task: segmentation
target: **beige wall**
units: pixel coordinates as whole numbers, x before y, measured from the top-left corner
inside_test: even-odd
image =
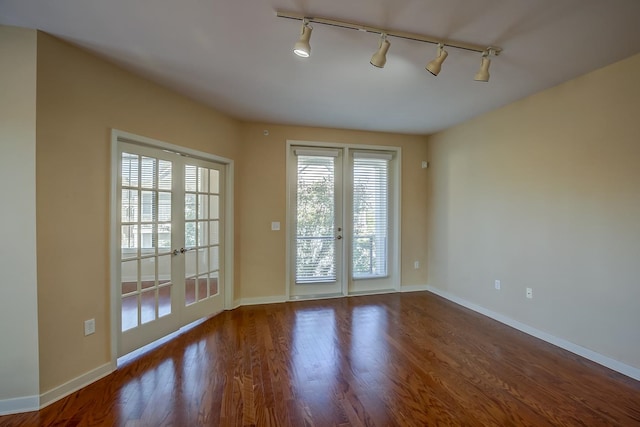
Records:
[[[110,133],[113,128],[234,159],[238,157],[239,123],[148,81],[134,76],[93,56],[43,33],[38,33],[37,101],[37,215],[38,291],[41,392],[49,390],[110,361],[109,241],[110,165]],[[83,320],[96,318],[96,333],[87,337],[83,336]]]
[[[33,409],[38,403],[37,397],[39,393],[36,258],[36,225],[35,208],[36,200],[35,161],[36,139],[36,31],[0,26],[0,199],[0,301],[0,413],[22,409]],[[27,399],[5,404],[7,399]]]
[[[636,368],[640,368],[640,119],[640,54],[533,96],[431,137],[430,142],[431,209],[429,285]],[[525,299],[525,287],[533,287],[533,300]],[[502,280],[502,291],[494,290],[494,279]]]
[[[422,136],[378,133],[251,123],[247,123],[242,126],[243,160],[238,170],[237,188],[241,198],[237,205],[236,225],[241,227],[240,244],[242,248],[239,261],[242,266],[240,280],[243,287],[235,299],[245,299],[284,296],[286,292],[286,256],[285,252],[286,240],[284,228],[286,216],[286,140],[398,146],[402,148],[402,209],[401,286],[425,285],[427,280],[426,253],[427,224],[426,215],[427,202],[426,185],[427,170],[421,168],[421,161],[426,159],[426,137]],[[281,221],[282,231],[270,231],[271,221]],[[416,271],[413,266],[414,259],[420,261],[422,267]],[[268,137],[263,134],[264,130],[270,131]]]

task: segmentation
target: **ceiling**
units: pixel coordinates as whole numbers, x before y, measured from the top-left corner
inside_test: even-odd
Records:
[[[286,124],[407,133],[429,134],[640,52],[640,0],[179,0],[0,0],[0,23],[39,29],[82,47],[129,70],[243,120]],[[433,77],[423,68],[437,53],[434,45],[392,37],[385,68],[377,69],[368,63],[378,45],[379,35],[316,24],[311,38],[312,56],[304,60],[292,54],[292,47],[300,32],[300,21],[275,17],[276,10],[350,21],[382,29],[411,32],[483,45],[495,45],[505,49],[500,56],[492,58],[490,83],[472,81],[481,61],[478,53],[448,48],[449,55],[439,76]]]

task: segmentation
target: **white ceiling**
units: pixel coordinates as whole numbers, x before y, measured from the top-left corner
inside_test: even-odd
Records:
[[[498,107],[640,52],[640,0],[179,0],[0,0],[0,23],[40,29],[89,50],[132,71],[240,119],[288,124],[424,134],[438,131]],[[472,81],[480,62],[480,54],[451,48],[438,78],[423,69],[436,53],[435,45],[393,38],[384,70],[371,67],[369,61],[378,44],[378,35],[315,24],[311,40],[312,56],[306,60],[293,55],[291,50],[300,33],[300,21],[275,17],[276,9],[355,22],[379,28],[391,29],[505,48],[501,56],[492,59],[490,83]]]

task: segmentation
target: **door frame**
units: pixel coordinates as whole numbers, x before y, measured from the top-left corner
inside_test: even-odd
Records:
[[[401,179],[402,151],[401,147],[393,146],[358,144],[296,140],[287,140],[285,149],[286,161],[286,206],[285,237],[286,241],[285,290],[286,300],[302,299],[291,295],[292,271],[292,225],[294,220],[291,215],[293,202],[289,186],[292,178],[292,168],[295,160],[291,154],[293,146],[299,146],[313,148],[343,149],[342,173],[343,179],[349,186],[351,181],[349,174],[349,157],[351,151],[368,150],[393,152],[398,166],[394,168],[392,178],[396,189],[393,193],[392,206],[393,214],[392,225],[395,232],[394,244],[390,251],[389,263],[395,274],[391,291],[400,291],[401,275],[401,261],[400,257],[401,239],[401,200],[402,184]],[[342,211],[344,243],[343,258],[342,262],[351,258],[350,253],[351,242],[350,205],[346,199],[348,191],[343,191]],[[341,296],[388,293],[389,290],[349,293],[349,288],[351,269],[348,263],[344,263],[341,274],[342,289]],[[336,294],[327,296],[315,296],[303,297],[306,299],[335,298]]]
[[[118,274],[120,243],[119,232],[117,228],[119,209],[117,201],[118,183],[117,173],[119,164],[118,147],[118,140],[122,139],[126,142],[156,149],[165,150],[183,155],[223,164],[226,176],[224,189],[225,193],[224,213],[225,217],[224,230],[225,237],[224,260],[225,279],[224,284],[224,310],[233,309],[234,269],[233,255],[234,249],[234,218],[233,214],[234,196],[234,161],[230,159],[193,149],[119,130],[114,128],[111,133],[110,202],[110,216],[109,239],[110,297],[111,363],[114,368],[117,364],[118,352],[120,345],[120,299],[118,291],[119,278]]]

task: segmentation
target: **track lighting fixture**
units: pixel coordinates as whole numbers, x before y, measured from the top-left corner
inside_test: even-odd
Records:
[[[387,39],[387,35],[384,33],[382,33],[380,39],[379,47],[376,53],[375,52],[370,61],[371,65],[379,68],[383,68],[386,62],[386,54],[390,46],[390,42]]]
[[[436,76],[440,73],[443,63],[448,55],[445,47],[482,53],[481,66],[474,79],[478,81],[487,82],[489,78],[490,55],[497,56],[503,51],[500,47],[481,45],[470,43],[439,39],[435,37],[401,31],[397,31],[388,29],[384,30],[355,23],[320,17],[311,17],[293,13],[277,11],[275,16],[279,17],[298,20],[302,21],[301,35],[294,47],[294,54],[303,57],[309,57],[311,49],[309,43],[312,30],[310,23],[316,23],[334,27],[349,29],[372,33],[380,34],[379,50],[371,57],[370,63],[376,67],[383,68],[386,62],[386,55],[390,46],[389,37],[394,37],[438,45],[437,57],[428,63],[425,69]]]
[[[438,52],[437,57],[428,63],[425,69],[435,76],[436,76],[440,73],[442,64],[448,56],[448,52],[444,49],[444,45],[440,43],[438,46]]]
[[[474,78],[475,81],[488,82],[490,77],[489,68],[491,61],[489,58],[490,53],[490,49],[482,53],[481,64],[480,68]]]
[[[298,56],[305,58],[309,57],[311,52],[310,41],[311,33],[313,28],[309,24],[308,20],[304,18],[301,30],[301,35],[298,41],[295,43],[293,51]]]

